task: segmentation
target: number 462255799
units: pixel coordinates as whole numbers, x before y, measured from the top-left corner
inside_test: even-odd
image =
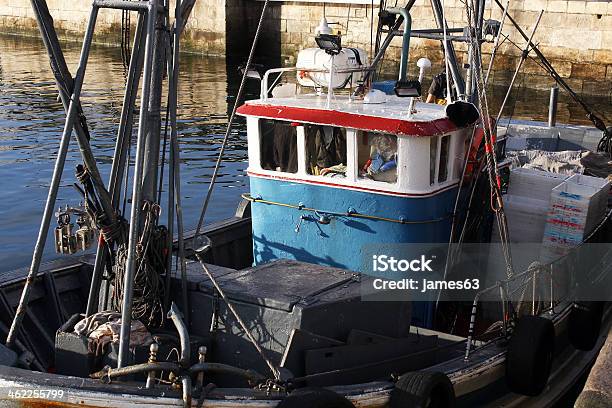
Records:
[[[64,391],[60,389],[36,389],[21,388],[17,389],[10,389],[8,392],[8,397],[12,399],[62,399],[64,396]]]

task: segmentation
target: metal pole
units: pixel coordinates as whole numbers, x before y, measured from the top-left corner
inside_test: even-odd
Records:
[[[177,135],[173,127],[173,131],[171,135],[171,154],[173,155],[173,159],[175,182],[175,193],[176,213],[178,234],[179,254],[179,258],[181,269],[181,290],[183,303],[183,307],[185,311],[185,323],[189,326],[190,319],[189,317],[190,313],[188,293],[187,279],[184,238],[184,228],[182,211],[180,187],[180,155]],[[197,241],[197,235],[193,237]],[[176,124],[176,117],[174,120]]]
[[[158,185],[160,142],[162,85],[165,65],[166,49],[166,12],[162,12],[160,7],[156,17],[155,32],[155,38],[153,48],[153,58],[152,75],[150,89],[151,94],[148,101],[147,131],[145,141],[145,154],[142,191],[143,199],[148,201],[155,202],[157,198],[156,192]]]
[[[499,112],[496,118],[496,122],[494,123],[499,123],[504,108],[506,104],[512,90],[514,84],[522,66],[527,57],[530,50],[531,43],[539,24],[544,11],[542,9],[535,24],[526,46],[522,53],[521,57],[507,91],[503,101],[500,108]]]
[[[548,127],[555,127],[556,125],[557,108],[559,91],[559,87],[555,86],[551,87],[549,104]]]
[[[470,44],[470,57],[469,61],[470,69],[470,83],[471,91],[468,95],[469,95],[469,101],[473,103],[475,106],[479,106],[478,84],[480,84],[482,80],[482,31],[485,0],[477,0],[476,2],[478,7],[477,12],[474,16],[475,20],[473,26],[476,27],[475,32],[471,34],[472,40]],[[481,92],[485,92],[484,88]]]
[[[485,5],[485,0],[475,0],[478,5],[477,12],[478,10],[476,25],[476,29],[477,31],[476,36],[479,38],[483,37],[482,36],[482,30],[484,17]]]
[[[133,282],[135,273],[136,261],[135,256],[137,239],[138,241],[142,193],[142,183],[146,128],[147,124],[147,108],[149,104],[149,100],[152,73],[153,49],[158,0],[150,0],[147,17],[144,70],[139,118],[139,126],[137,140],[136,160],[134,173],[131,212],[128,243],[127,256],[123,285],[124,289],[121,307],[122,319],[118,360],[118,368],[124,367],[128,362],[128,355],[130,340]]]
[[[16,337],[16,333],[21,324],[27,309],[31,287],[38,273],[51,219],[53,213],[64,166],[70,139],[78,110],[78,105],[94,30],[98,12],[97,8],[93,7],[91,13],[80,56],[79,65],[74,82],[74,86],[63,132],[46,203],[29,273],[21,295],[20,301],[10,328],[6,343],[7,347],[12,347]]]
[[[170,89],[169,106],[171,126],[169,180],[170,185],[169,192],[169,218],[168,225],[169,231],[172,231],[170,225],[174,223],[173,214],[176,209],[176,214],[178,238],[178,253],[181,270],[181,289],[185,324],[189,327],[190,315],[185,254],[183,214],[182,213],[180,177],[180,153],[178,141],[177,126],[177,110],[179,67],[180,37],[181,31],[177,28],[183,26],[182,15],[177,13],[175,22],[172,56],[172,68],[170,71]],[[166,289],[166,305],[169,301],[169,285]],[[170,283],[169,274],[171,269],[168,267],[166,282]],[[179,11],[181,6],[180,2],[177,2],[177,12]],[[173,262],[170,258],[169,265]]]
[[[331,108],[331,103],[333,92],[333,73],[334,55],[330,55],[329,79],[328,84],[328,89],[326,101],[326,108],[329,109]]]
[[[495,39],[492,52],[490,57],[489,64],[485,78],[484,86],[487,87],[489,78],[493,66],[494,60],[496,55],[503,29],[505,20],[508,12],[509,6],[509,1],[507,1],[506,5],[503,11],[502,19],[500,23],[500,26],[498,34]]]
[[[117,211],[120,203],[122,176],[125,170],[128,153],[128,148],[133,126],[133,115],[140,77],[142,71],[143,53],[143,30],[145,22],[145,13],[139,13],[127,77],[126,86],[114,155],[109,180],[109,187],[111,194],[113,208]],[[86,310],[86,317],[96,312],[103,271],[107,260],[106,247],[110,248],[109,243],[99,240]],[[106,298],[102,302],[106,304]]]
[[[402,50],[400,62],[399,72],[399,76],[398,81],[402,82],[406,81],[407,72],[408,68],[407,64],[408,64],[410,41],[411,30],[412,26],[412,19],[410,14],[408,10],[403,8],[391,8],[386,11],[391,13],[398,14],[402,16],[404,20],[404,25],[402,37]]]
[[[460,73],[459,66],[456,57],[454,46],[451,40],[447,40],[444,45],[446,50],[448,50],[446,58],[448,58],[449,66],[454,82],[458,97],[461,98],[465,93],[465,83]],[[447,24],[442,17],[442,6],[439,0],[430,0],[436,21],[439,28],[444,28]]]
[[[467,36],[469,40],[468,45],[468,63],[463,65],[465,69],[465,99],[470,102],[474,103],[474,76],[473,78],[474,68],[473,64],[474,56],[474,36],[477,35],[478,29],[475,28],[473,32],[470,32]],[[478,16],[473,13],[470,15],[465,16],[469,19],[467,29],[470,30],[478,25],[477,20]],[[466,1],[466,8],[472,8],[472,10],[479,10],[478,0],[471,0],[471,7]]]
[[[170,144],[168,175],[167,227],[168,232],[167,239],[167,244],[169,251],[166,268],[164,302],[164,311],[167,311],[169,307],[171,284],[171,273],[173,265],[174,225],[174,217],[175,195],[174,182],[175,178],[174,165],[175,159],[171,140]],[[175,63],[174,54],[169,53],[172,57],[168,61],[169,84],[170,84],[169,90],[170,94],[169,101],[169,111],[173,112],[172,95],[175,91],[174,84],[173,67]],[[180,0],[177,0],[176,6],[175,19],[174,36],[177,37],[178,15]],[[171,115],[171,139],[176,123],[172,121]],[[177,39],[174,37],[173,43],[177,44]],[[176,104],[173,108],[176,109]]]
[[[70,102],[70,94],[73,90],[74,83],[65,61],[53,24],[53,20],[49,12],[45,0],[31,0],[31,4],[35,14],[44,44],[47,50],[58,89],[59,95],[65,110],[67,113]],[[115,222],[115,214],[112,208],[109,194],[105,187],[98,170],[96,162],[89,143],[90,136],[80,103],[77,103],[77,110],[78,120],[74,120],[74,129],[83,160],[96,190],[106,216],[110,223]]]
[[[470,41],[468,45],[468,60],[466,72],[466,81],[465,89],[466,99],[473,103],[474,101],[473,86],[474,83],[473,78],[473,71],[474,71],[472,63],[473,63],[474,50],[473,49],[474,45],[474,41]]]

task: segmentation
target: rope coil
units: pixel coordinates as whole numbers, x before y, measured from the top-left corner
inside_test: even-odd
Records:
[[[148,327],[160,327],[164,321],[163,301],[165,288],[161,274],[166,269],[168,252],[167,245],[167,230],[165,226],[156,226],[160,208],[158,204],[146,201],[143,204],[143,211],[145,218],[142,234],[137,244],[136,259],[136,272],[134,276],[132,318],[140,321]],[[127,261],[127,244],[121,244],[117,250],[116,262],[113,267],[114,277],[114,292],[112,297],[115,310],[121,312],[121,301],[123,294],[123,287],[125,268]],[[128,225],[124,221],[116,230],[122,231],[121,225]]]

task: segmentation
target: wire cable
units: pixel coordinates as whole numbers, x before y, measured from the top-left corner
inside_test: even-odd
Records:
[[[207,191],[199,219],[194,236],[194,241],[199,236],[204,220],[205,216],[221,165],[226,147],[228,143],[235,117],[237,108],[243,96],[245,86],[249,69],[252,63],[258,41],[263,25],[264,19],[270,0],[265,0],[259,21],[248,58],[244,70],[236,98],[228,123],[225,134]]]

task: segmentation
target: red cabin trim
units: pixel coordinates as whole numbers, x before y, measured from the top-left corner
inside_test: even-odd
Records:
[[[251,104],[247,102],[237,109],[237,113],[244,116],[251,116],[296,122],[309,123],[356,129],[402,135],[422,137],[436,136],[448,133],[458,129],[448,118],[438,119],[426,122],[415,122],[406,120],[385,118],[331,110],[319,109],[312,109],[273,105]]]

